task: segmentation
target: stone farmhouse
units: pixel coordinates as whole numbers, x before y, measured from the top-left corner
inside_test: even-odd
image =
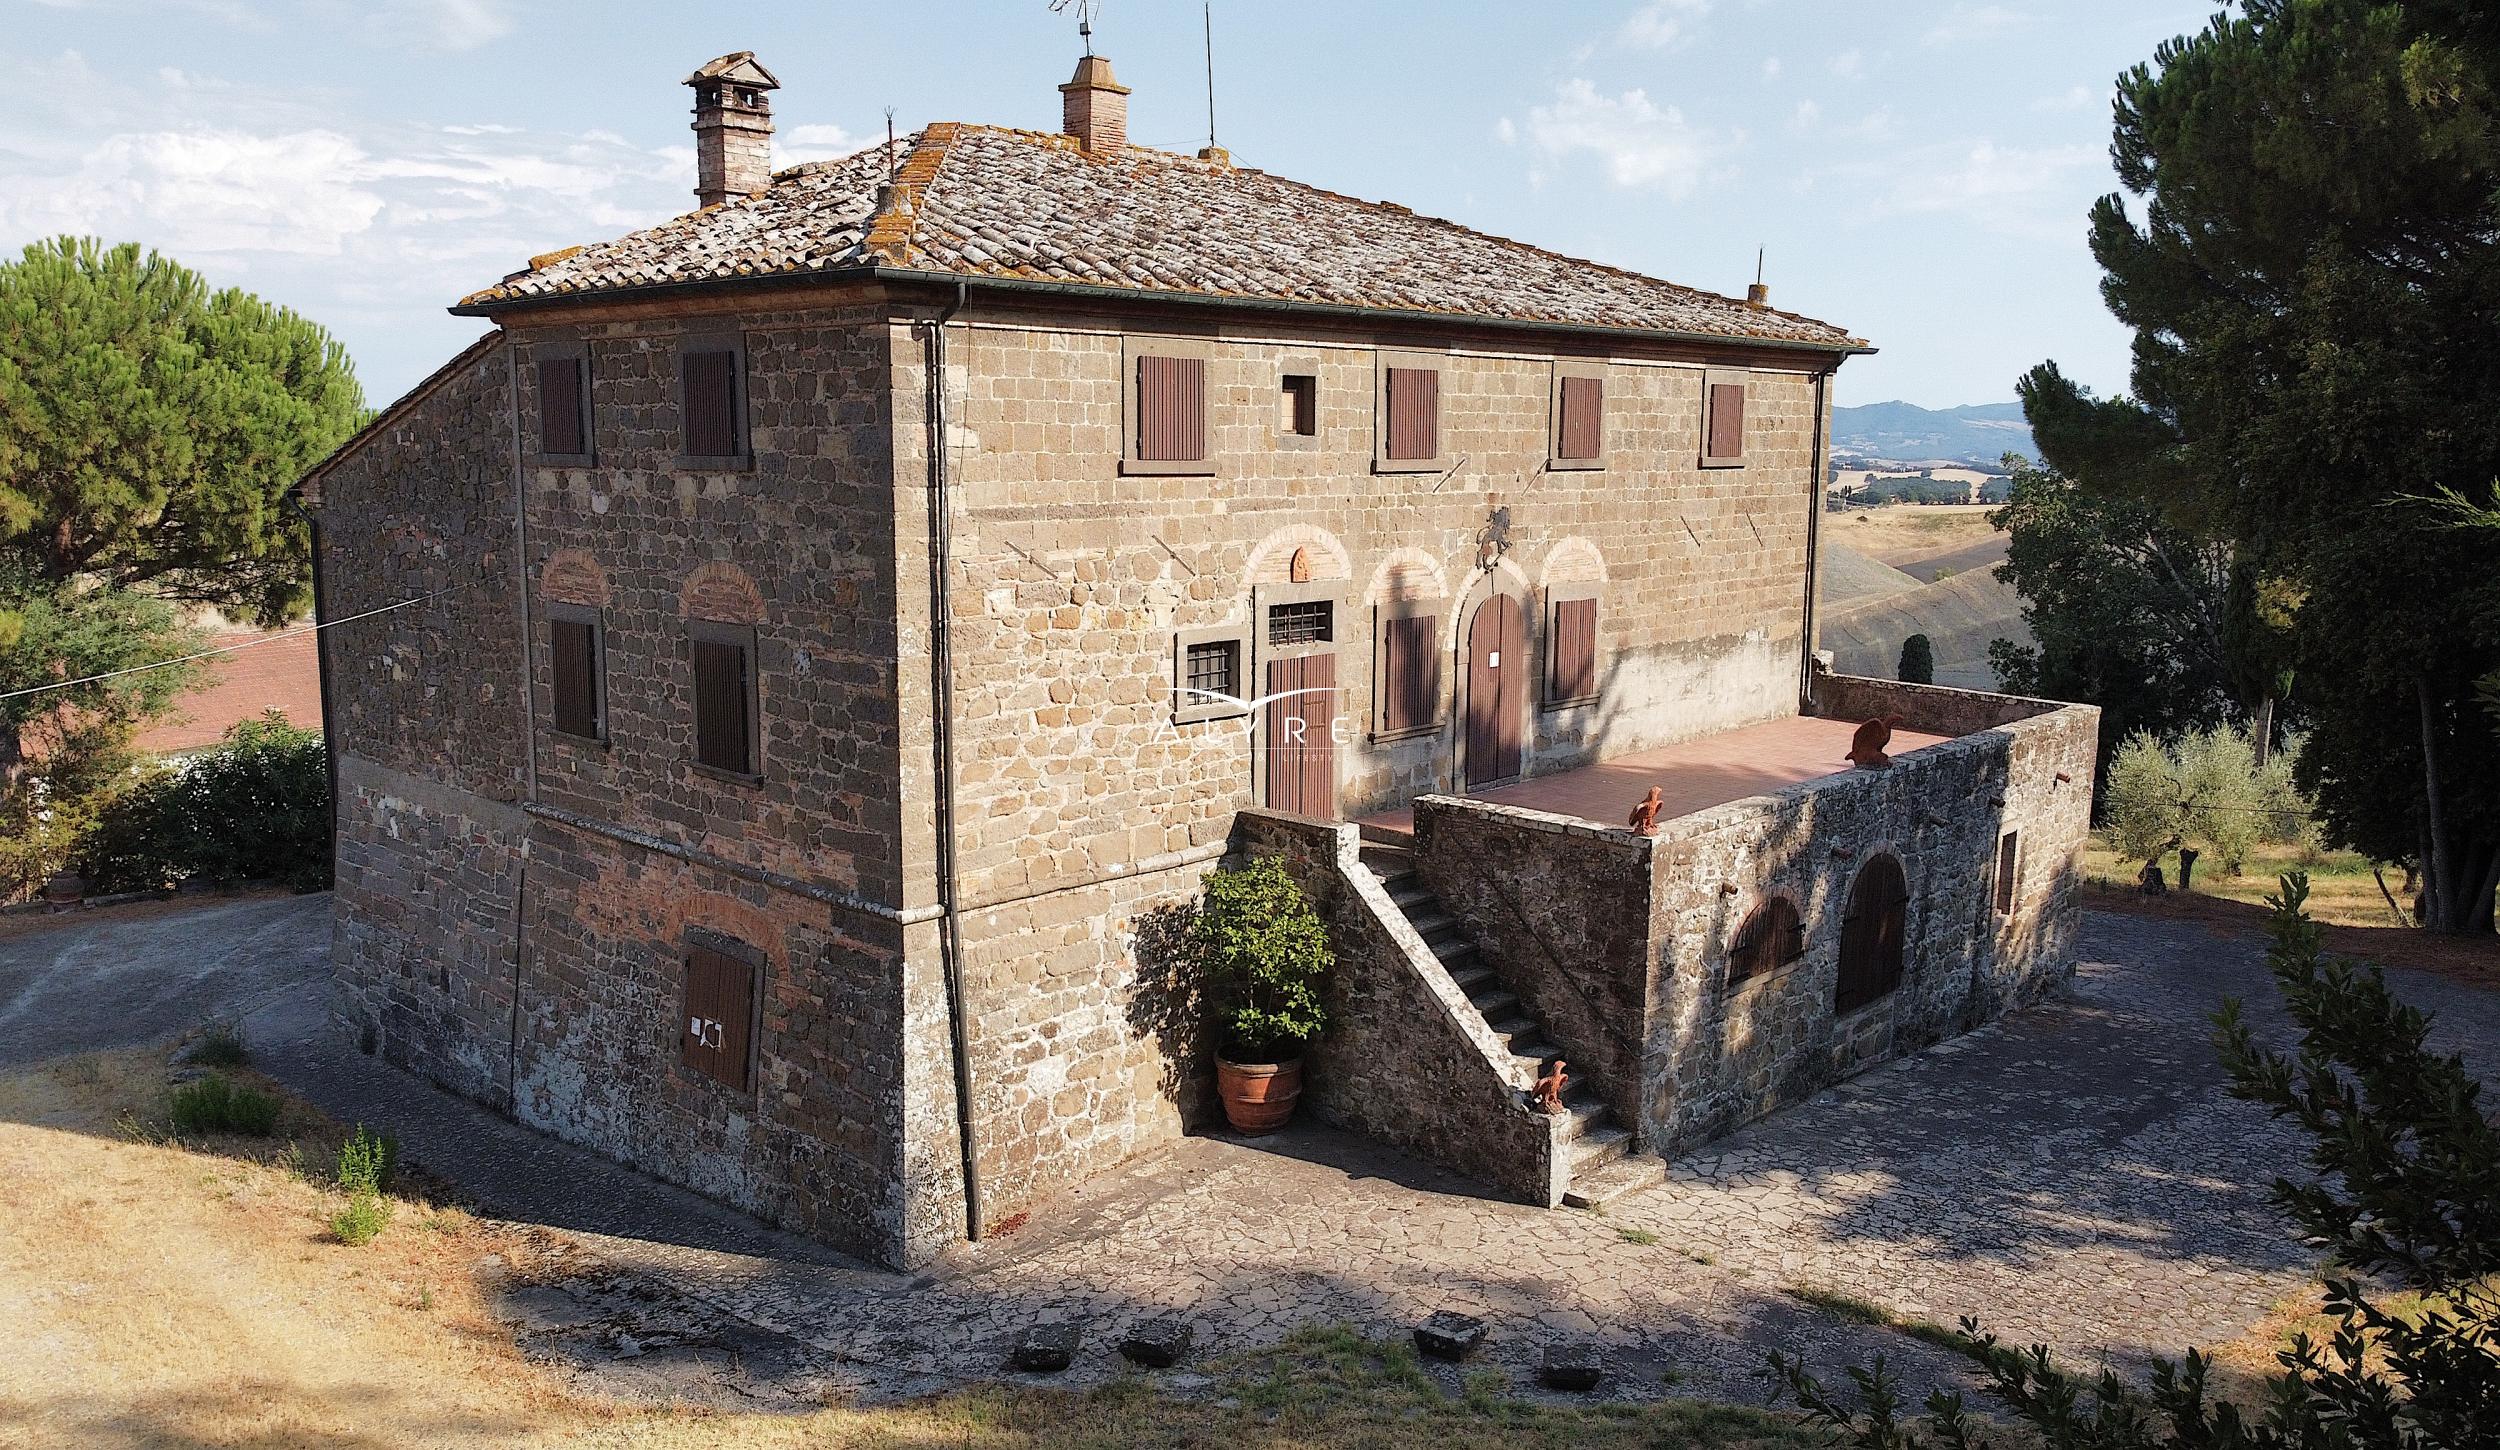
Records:
[[[309,475],[337,800],[339,1013],[366,1049],[543,1130],[856,1253],[903,1265],[1049,1210],[1053,1195],[1209,1120],[1207,1048],[1167,947],[1177,910],[1226,856],[1282,854],[1325,909],[1342,957],[1304,1108],[1537,1204],[1603,1200],[1691,1145],[2041,992],[2069,971],[2097,721],[2090,709],[1833,675],[1815,654],[1815,556],[1832,374],[1865,344],[1830,324],[1571,258],[1199,154],[1131,145],[1124,88],[1090,55],[1063,87],[1063,133],[943,123],[840,160],[771,170],[770,71],[742,52],[694,73],[699,209],[623,238],[546,255],[456,306],[493,327]],[[1848,767],[1855,727],[1894,721],[1890,769]],[[1528,1088],[1551,1056],[1571,1062],[1566,1113],[1539,1112]],[[1654,834],[1622,824],[1650,785],[1664,802]]]

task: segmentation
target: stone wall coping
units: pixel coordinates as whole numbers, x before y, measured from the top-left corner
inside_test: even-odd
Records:
[[[1645,836],[1625,828],[1605,826],[1576,817],[1464,797],[1441,795],[1418,796],[1412,804],[1419,814],[1426,809],[1488,817],[1510,823],[1522,829],[1587,839],[1637,855],[1653,854],[1657,838]]]

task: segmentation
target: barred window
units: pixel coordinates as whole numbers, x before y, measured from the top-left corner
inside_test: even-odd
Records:
[[[1214,704],[1217,696],[1239,697],[1239,642],[1234,640],[1217,640],[1188,645],[1186,653],[1186,670],[1187,704],[1197,705]]]
[[[1271,646],[1286,647],[1329,642],[1333,640],[1333,603],[1326,600],[1313,600],[1273,605],[1269,613],[1269,642]]]

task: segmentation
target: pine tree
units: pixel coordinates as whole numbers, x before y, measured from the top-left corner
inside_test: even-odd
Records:
[[[1898,661],[1897,678],[1905,683],[1934,684],[1934,660],[1932,643],[1925,633],[1913,633],[1904,640]]]

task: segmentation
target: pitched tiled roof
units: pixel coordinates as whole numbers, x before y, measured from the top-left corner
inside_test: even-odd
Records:
[[[898,144],[890,189],[885,147],[780,173],[769,189],[617,239],[559,254],[463,300],[458,310],[484,312],[531,301],[728,279],[882,268],[1259,302],[1289,302],[1854,349],[1865,345],[1833,325],[1575,258],[1245,168],[1134,146],[1104,156],[1086,153],[1068,136],[940,122]]]

